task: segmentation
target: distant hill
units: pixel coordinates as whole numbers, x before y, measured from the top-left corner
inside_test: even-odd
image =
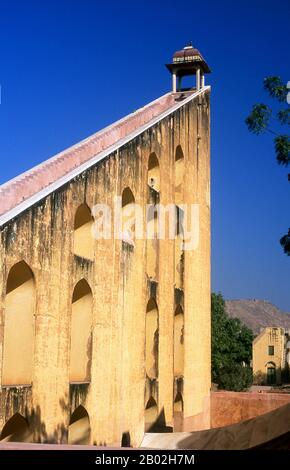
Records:
[[[227,314],[231,317],[239,318],[244,323],[252,330],[254,334],[258,334],[261,327],[272,326],[281,327],[286,329],[290,329],[290,312],[284,312],[280,310],[274,305],[264,300],[251,299],[253,300],[229,300],[225,301]]]

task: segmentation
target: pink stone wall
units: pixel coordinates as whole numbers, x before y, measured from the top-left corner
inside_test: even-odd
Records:
[[[278,408],[290,402],[290,394],[282,393],[270,393],[248,392],[236,392],[220,391],[220,392],[211,392],[211,427],[214,428],[225,426],[247,420],[254,417],[261,415]]]

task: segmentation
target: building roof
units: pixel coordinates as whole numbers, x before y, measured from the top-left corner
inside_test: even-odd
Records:
[[[205,87],[198,92],[191,92],[185,95],[184,99],[180,100],[176,94],[168,93],[138,110],[67,149],[0,186],[0,226],[2,225],[75,177],[122,146],[168,115],[209,88]]]
[[[173,56],[173,62],[175,58],[182,58],[186,60],[194,60],[199,57],[202,58],[202,56],[198,49],[195,48],[191,46],[187,46],[181,50],[175,52]]]
[[[208,65],[199,50],[191,46],[187,46],[180,50],[176,51],[173,55],[173,62],[170,64],[166,64],[166,66],[171,73],[174,70],[179,69],[179,75],[194,74],[196,66],[200,66],[204,73],[210,73],[211,71]]]

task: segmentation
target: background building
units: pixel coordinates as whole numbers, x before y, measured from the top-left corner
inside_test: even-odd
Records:
[[[270,385],[275,384],[280,384],[288,379],[290,359],[290,350],[289,333],[282,328],[274,327],[265,327],[253,341],[253,369],[254,383],[261,384],[266,384]]]

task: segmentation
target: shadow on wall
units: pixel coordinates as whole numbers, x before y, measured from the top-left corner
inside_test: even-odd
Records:
[[[158,414],[156,401],[151,397],[148,402],[145,409],[145,432],[156,433],[168,433],[173,432],[173,428],[171,426],[167,426],[166,424],[164,408],[163,407],[159,414]]]
[[[0,441],[7,442],[22,442],[45,443],[67,443],[68,435],[68,426],[64,423],[59,424],[51,434],[47,433],[45,422],[42,421],[40,407],[37,407],[31,410],[25,409],[24,417],[19,413],[15,413],[5,424],[1,432]],[[60,400],[60,405],[62,409],[66,414],[70,414],[70,407],[66,404],[65,400]]]
[[[131,440],[130,433],[128,432],[124,432],[122,436],[121,445],[121,447],[131,447]]]
[[[21,442],[30,442],[33,436],[32,435],[27,421],[21,414],[17,413],[10,418],[4,426],[1,434],[0,441],[3,442],[14,442],[12,441]]]

